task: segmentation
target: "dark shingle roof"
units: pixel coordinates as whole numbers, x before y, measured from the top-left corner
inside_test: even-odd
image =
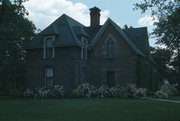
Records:
[[[101,32],[105,26],[108,26],[108,24],[112,24],[118,32],[122,35],[123,35],[127,42],[130,46],[137,54],[144,55],[148,55],[149,53],[149,46],[148,39],[147,28],[146,27],[138,28],[132,28],[123,30],[110,19],[109,18],[105,24],[101,26],[87,27],[83,25],[75,20],[64,14],[56,20],[50,25],[35,37],[31,40],[29,42],[25,43],[24,48],[26,49],[43,48],[43,39],[45,36],[49,36],[52,35],[56,36],[55,39],[54,45],[55,47],[66,46],[82,46],[82,44],[80,40],[82,35],[83,36],[86,37],[88,41],[88,43],[93,45],[94,41],[93,41]]]
[[[149,43],[148,38],[147,27],[142,27],[140,28],[130,28],[122,30],[125,32],[125,33],[137,48],[145,55],[149,55]]]
[[[55,47],[64,46],[81,46],[81,42],[78,39],[73,29],[73,27],[77,26],[82,27],[86,27],[73,19],[64,14],[56,20],[50,25],[40,33],[31,40],[29,42],[25,43],[24,47],[25,49],[42,48],[43,46],[43,40],[44,36],[55,35],[56,37],[54,44]]]

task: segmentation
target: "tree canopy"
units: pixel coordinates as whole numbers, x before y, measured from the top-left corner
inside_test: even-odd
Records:
[[[35,30],[36,29],[33,23],[27,19],[28,12],[26,10],[22,4],[24,1],[20,0],[16,0],[12,4],[10,0],[2,0],[2,4],[0,6],[0,34],[1,32],[0,41],[0,93],[2,94],[7,93],[11,90],[9,89],[14,89],[21,88],[25,80],[24,71],[25,67],[24,62],[24,56],[25,56],[24,52],[22,48],[24,42],[28,40],[33,36],[34,36]]]
[[[153,24],[157,27],[153,30],[153,33],[152,33],[157,39],[157,44],[162,44],[166,46],[166,50],[167,49],[172,52],[171,58],[172,57],[175,59],[174,62],[175,63],[173,68],[178,72],[177,75],[179,77],[177,80],[177,81],[179,84],[179,91],[180,89],[180,31],[180,1],[178,0],[144,0],[143,2],[135,4],[135,10],[141,10],[142,13],[144,13],[148,10],[150,10],[153,17],[157,17],[158,21]]]

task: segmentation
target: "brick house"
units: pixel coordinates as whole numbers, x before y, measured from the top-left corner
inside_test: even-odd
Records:
[[[45,87],[50,88],[54,85],[60,84],[64,86],[66,92],[70,92],[75,87],[82,83],[89,83],[95,85],[95,86],[106,85],[110,87],[117,85],[124,86],[130,83],[138,83],[139,79],[138,75],[140,59],[145,58],[149,61],[151,61],[149,49],[148,35],[146,27],[138,28],[121,29],[119,26],[110,19],[109,19],[102,25],[100,25],[100,9],[96,7],[90,9],[90,26],[87,27],[83,25],[75,20],[64,14],[61,16],[35,37],[25,44],[26,53],[27,73],[26,77],[27,79],[27,87],[33,88],[45,86]]]

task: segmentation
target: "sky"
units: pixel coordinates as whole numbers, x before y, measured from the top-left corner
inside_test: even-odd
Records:
[[[42,30],[52,23],[55,20],[63,14],[65,14],[71,17],[80,22],[86,26],[90,26],[90,22],[89,9],[95,6],[101,9],[101,18],[100,23],[102,24],[108,19],[106,18],[110,18],[121,27],[123,27],[126,23],[128,26],[139,27],[144,27],[144,26],[148,27],[149,34],[151,31],[152,33],[153,26],[153,22],[158,20],[153,20],[151,16],[150,17],[150,12],[147,12],[143,14],[142,15],[140,10],[133,10],[134,6],[133,4],[143,2],[143,0],[30,0],[26,2],[25,1],[24,5],[27,10],[28,10],[29,14],[28,18],[35,24],[37,28]],[[149,41],[151,46],[154,46],[155,40],[155,39],[150,38]]]

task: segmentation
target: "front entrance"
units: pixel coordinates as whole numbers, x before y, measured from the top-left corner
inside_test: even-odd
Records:
[[[107,71],[107,86],[112,87],[116,86],[115,85],[115,71]]]

